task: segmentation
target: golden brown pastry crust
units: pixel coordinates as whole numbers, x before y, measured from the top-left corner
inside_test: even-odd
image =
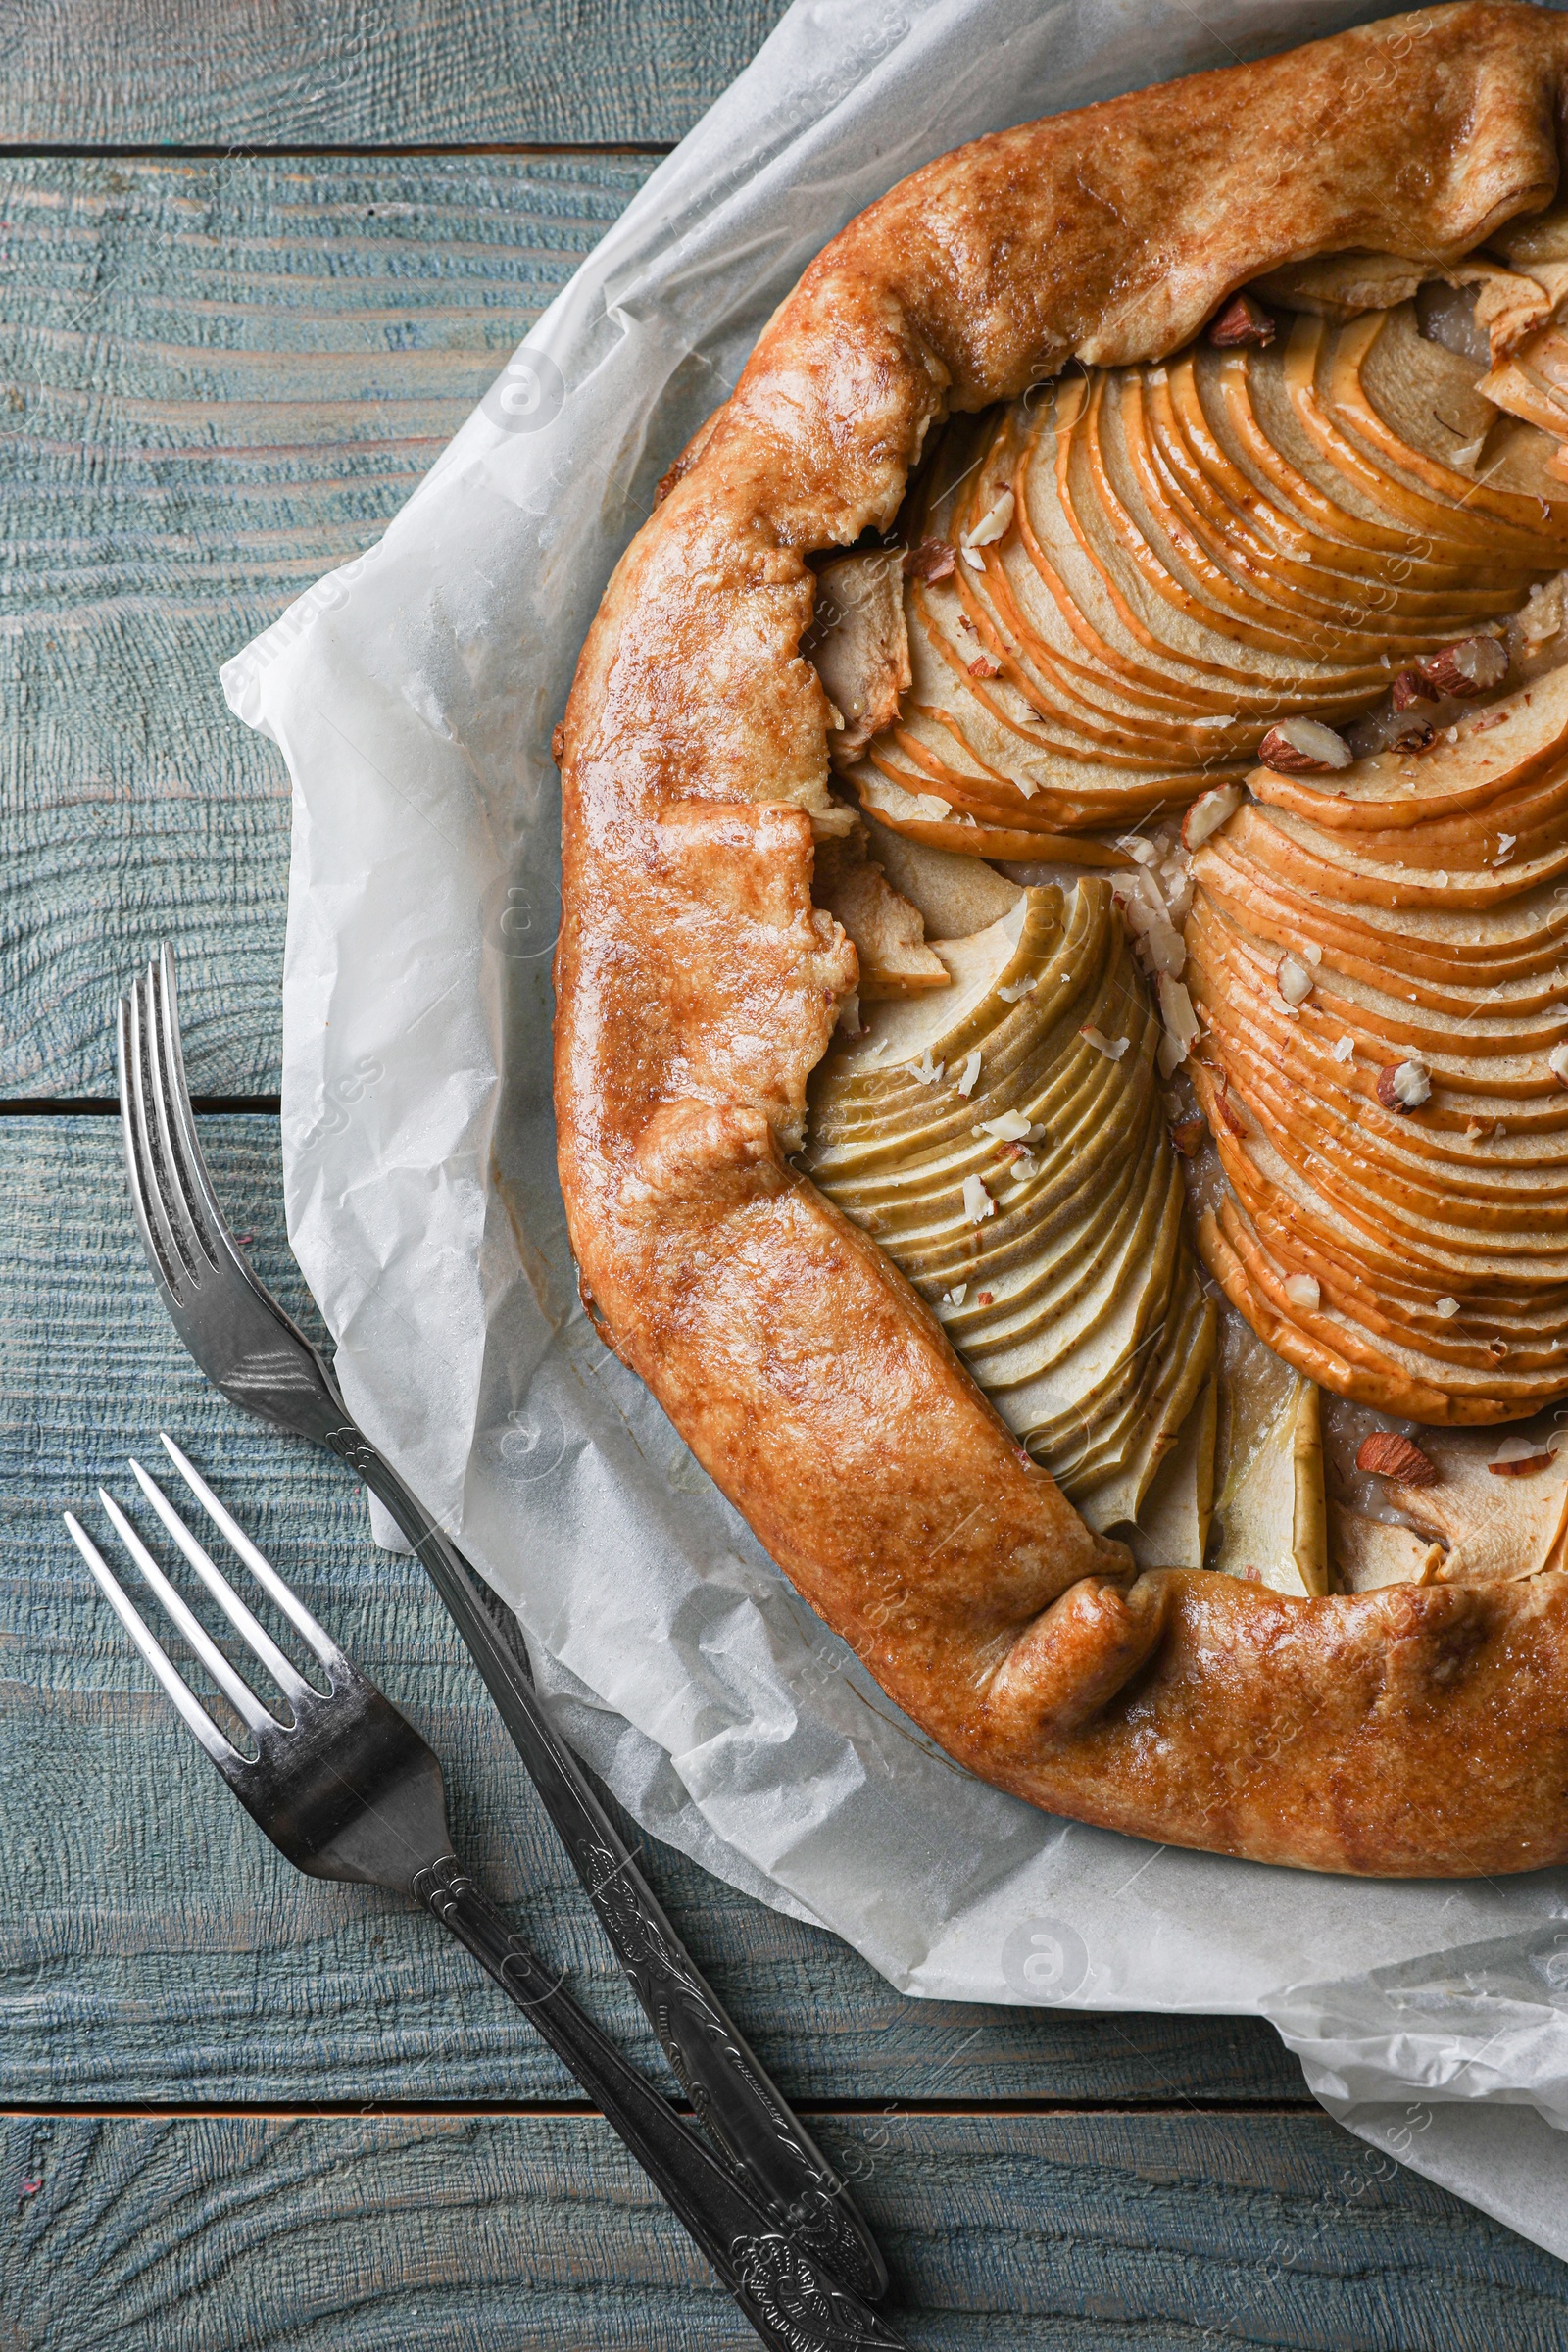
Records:
[[[1222,1576],[1134,1571],[1023,1454],[893,1264],[791,1167],[809,1075],[857,974],[854,948],[811,901],[813,835],[843,822],[826,790],[827,702],[799,643],[813,609],[808,555],[891,524],[929,425],[946,411],[1013,398],[1068,362],[1141,362],[1179,348],[1237,286],[1286,263],[1354,247],[1447,263],[1555,193],[1568,60],[1568,20],[1527,7],[1464,5],[1405,15],[1287,55],[1171,84],[972,143],[906,180],[828,246],[767,327],[737,388],[618,566],[583,653],[564,727],[564,922],[558,957],[557,1111],[569,1231],[596,1318],[795,1584],[905,1709],[976,1773],[1048,1808],[1150,1838],[1316,1869],[1417,1876],[1500,1873],[1568,1859],[1568,1575],[1475,1590],[1434,1586],[1298,1602]]]

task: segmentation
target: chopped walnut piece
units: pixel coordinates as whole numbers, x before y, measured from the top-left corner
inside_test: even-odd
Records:
[[[927,538],[914,548],[906,551],[903,559],[903,569],[906,576],[934,582],[950,577],[956,568],[956,551],[950,543],[936,538]]]
[[[1236,293],[1210,322],[1207,331],[1207,339],[1212,346],[1223,349],[1250,346],[1265,347],[1274,341],[1277,331],[1276,321],[1256,300],[1245,293]]]
[[[982,655],[967,665],[967,673],[970,677],[981,680],[994,679],[1002,674],[1001,665],[989,657]]]
[[[1363,1440],[1356,1456],[1356,1467],[1364,1472],[1406,1486],[1428,1486],[1438,1483],[1439,1473],[1431,1458],[1407,1436],[1400,1432],[1374,1432]]]

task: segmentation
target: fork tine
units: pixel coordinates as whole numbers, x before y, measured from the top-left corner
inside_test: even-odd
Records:
[[[147,973],[150,1059],[159,1123],[169,1155],[169,1164],[179,1187],[182,1205],[215,1271],[225,1264],[277,1315],[280,1311],[236,1242],[215,1191],[200,1143],[184,1068],[178,1016],[174,955],[167,941]]]
[[[131,1640],[187,1725],[212,1759],[223,1769],[244,1764],[244,1760],[205,1711],[146,1625],[74,1513],[65,1512],[64,1522],[90,1571]]]
[[[139,981],[120,999],[117,1027],[122,1125],[127,1172],[135,1215],[155,1273],[176,1307],[182,1305],[192,1278],[189,1252],[181,1250],[165,1212],[146,1106],[142,1065],[143,1014]]]
[[[319,1695],[297,1672],[179,1516],[158,1484],[133,1456],[128,1463],[142,1491],[182,1553],[228,1618],[293,1705]]]
[[[127,1518],[107,1490],[99,1488],[99,1500],[135,1563],[170,1617],[244,1722],[258,1736],[282,1729],[220,1652],[158,1564]]]
[[[209,1180],[196,1138],[179,1039],[172,951],[166,941],[144,977],[147,1067],[164,1167],[179,1207],[205,1257],[217,1270],[221,1245],[231,1240]]]
[[[176,1469],[227,1542],[333,1678],[335,1683],[352,1672],[348,1659],[330,1636],[267,1560],[168,1433],[160,1432],[161,1442]]]

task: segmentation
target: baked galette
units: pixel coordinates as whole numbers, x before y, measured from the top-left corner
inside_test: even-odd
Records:
[[[1161,1840],[1329,1871],[1464,1877],[1568,1859],[1568,1467],[1551,1409],[1568,1396],[1568,204],[1557,204],[1568,20],[1522,5],[1440,7],[978,141],[907,179],[828,246],[770,322],[733,395],[677,461],[603,600],[563,726],[564,917],[558,958],[557,1099],[563,1184],[588,1308],[799,1589],[906,1710],[974,1772],[1048,1808]]]

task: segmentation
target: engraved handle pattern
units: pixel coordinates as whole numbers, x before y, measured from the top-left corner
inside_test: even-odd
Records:
[[[903,2341],[869,2306],[837,2285],[801,2242],[775,2227],[760,2205],[618,2052],[495,1910],[453,1855],[420,1869],[413,1883],[415,1897],[462,1942],[526,2015],[590,2095],[710,2260],[762,2341],[782,2352],[903,2352]]]
[[[703,1978],[576,1763],[544,1714],[512,1616],[428,1516],[373,1446],[347,1420],[327,1434],[326,1444],[378,1495],[420,1557],[471,1653],[677,2079],[726,2163],[776,2223],[854,2294],[873,2301],[886,2291],[888,2278],[878,2249],[845,2185],[792,2112]]]

